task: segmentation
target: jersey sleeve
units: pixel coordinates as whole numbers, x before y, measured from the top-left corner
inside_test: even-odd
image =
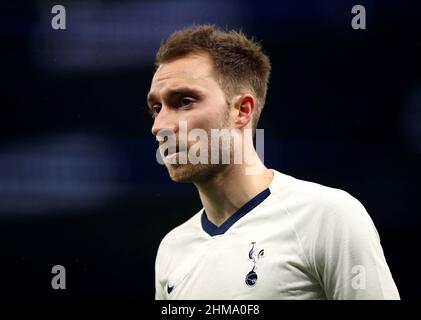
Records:
[[[162,278],[162,267],[163,269],[162,262],[162,247],[163,245],[161,241],[156,257],[155,264],[155,300],[165,300],[165,294],[164,287],[161,280]]]
[[[320,227],[314,229],[312,250],[310,257],[317,275],[328,299],[344,299],[348,300],[359,299],[381,300],[400,299],[400,297],[385,258],[378,233],[366,210],[360,202],[345,192],[342,193],[329,208],[328,212],[321,217]]]

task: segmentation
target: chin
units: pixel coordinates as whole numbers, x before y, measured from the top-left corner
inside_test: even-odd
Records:
[[[170,178],[175,182],[182,183],[186,183],[193,182],[192,180],[194,176],[192,168],[191,169],[192,165],[186,164],[179,165],[175,164],[171,164],[167,166],[167,167]]]
[[[201,164],[192,165],[194,164],[183,164],[181,165],[168,165],[167,167],[169,174],[171,178],[174,182],[183,183],[192,183],[211,180],[210,179],[217,174],[216,173],[220,171],[220,166],[205,165]]]

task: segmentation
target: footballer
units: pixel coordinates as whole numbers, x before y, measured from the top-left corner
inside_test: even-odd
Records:
[[[168,233],[160,243],[155,264],[156,282],[155,299],[401,299],[384,256],[378,233],[370,217],[362,204],[345,191],[298,179],[274,169],[267,168],[259,157],[253,142],[259,118],[264,106],[271,68],[269,59],[258,43],[239,32],[221,30],[211,25],[199,25],[175,32],[161,44],[156,56],[156,68],[147,99],[149,110],[153,117],[152,132],[159,142],[161,154],[172,181],[195,184],[203,207],[188,220]],[[239,138],[242,155],[255,159],[252,171],[248,161],[220,161],[225,156],[235,155],[233,144],[214,143],[213,132],[224,129],[233,130]],[[182,139],[182,129],[188,133],[200,129],[195,139]],[[209,161],[193,161],[188,155],[197,154],[196,150]],[[172,136],[176,144],[172,148],[161,148]],[[208,156],[216,151],[212,162]]]

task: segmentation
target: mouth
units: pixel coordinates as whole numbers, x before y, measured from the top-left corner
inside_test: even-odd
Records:
[[[164,158],[169,159],[174,157],[179,153],[187,151],[187,147],[178,145],[176,148],[166,148],[163,153]]]

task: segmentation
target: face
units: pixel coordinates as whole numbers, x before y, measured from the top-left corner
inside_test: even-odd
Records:
[[[181,152],[187,152],[196,141],[180,141],[180,122],[184,120],[187,125],[187,133],[196,128],[205,130],[208,136],[207,147],[210,151],[211,138],[210,133],[211,129],[230,128],[230,109],[224,93],[217,82],[214,72],[211,57],[204,55],[191,55],[160,65],[153,78],[148,96],[148,105],[154,119],[152,132],[156,137],[161,130],[169,130],[175,134],[177,145],[177,153],[171,154],[170,157],[179,157]],[[218,164],[192,164],[187,159],[187,164],[165,164],[173,181],[182,182],[198,182],[209,179],[223,170],[226,165]],[[186,148],[181,147],[184,144]]]

